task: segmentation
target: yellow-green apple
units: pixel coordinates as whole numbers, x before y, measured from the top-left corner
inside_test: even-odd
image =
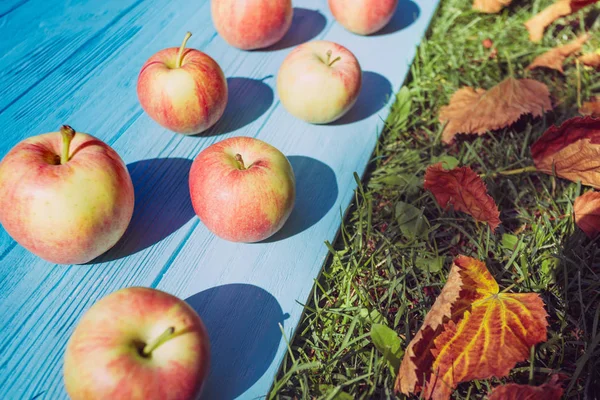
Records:
[[[209,230],[221,238],[236,242],[256,242],[268,238],[282,227],[292,211],[295,199],[295,179],[292,168],[287,158],[276,148],[260,140],[247,137],[233,137],[214,144],[202,151],[193,162],[190,172],[189,180],[192,205],[196,213]]]
[[[81,318],[67,344],[64,361],[63,373],[66,390],[72,400],[190,400],[198,397],[209,368],[210,351],[208,334],[200,318],[188,304],[176,297],[158,290],[139,287],[131,287],[111,293],[92,306]]]
[[[134,190],[130,176],[121,158],[110,146],[93,136],[75,131],[70,126],[63,126],[59,131],[31,137],[17,144],[4,158],[0,164],[0,222],[9,235],[29,251],[50,262],[62,264],[76,264],[89,262],[109,249],[121,238],[131,219],[134,206]]]
[[[368,35],[378,31],[388,24],[395,12],[399,0],[328,0],[329,7],[334,17],[343,27],[352,32],[361,35]]]
[[[277,91],[283,106],[294,116],[310,123],[323,124],[331,122],[341,117],[353,106],[357,99],[361,88],[362,76],[361,68],[357,59],[348,49],[336,43],[325,41],[315,41],[301,44],[285,58],[279,70],[277,78]]]
[[[228,44],[243,50],[249,50],[263,48],[273,45],[281,39],[289,29],[292,21],[293,11],[291,0],[211,0],[212,20],[217,31]]]
[[[187,32],[180,49],[174,47],[161,50],[148,59],[140,71],[137,84],[137,94],[142,107],[147,114],[162,126],[175,132],[188,135],[200,133],[214,125],[221,117],[225,109],[228,99],[227,84],[224,74],[217,62],[206,54],[197,50],[184,48],[192,33]]]

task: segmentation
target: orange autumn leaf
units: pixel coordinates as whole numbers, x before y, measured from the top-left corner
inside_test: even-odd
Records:
[[[513,0],[474,0],[472,8],[475,10],[485,13],[497,13],[503,8],[509,5]]]
[[[423,324],[410,343],[405,352],[395,384],[395,390],[403,392],[404,394],[415,393],[419,393],[423,388],[424,383],[423,376],[430,374],[431,366],[434,360],[433,355],[431,351],[434,345],[433,339],[441,333],[445,322],[452,318],[454,314],[462,312],[462,310],[453,311],[453,306],[458,300],[460,291],[462,286],[462,282],[458,268],[453,267],[450,272],[447,280],[440,294],[437,298],[434,304],[425,317]]]
[[[532,42],[538,42],[542,39],[545,28],[561,17],[569,15],[588,5],[593,4],[599,0],[559,0],[552,4],[536,15],[528,20],[525,24],[526,27],[529,32],[529,37]]]
[[[578,59],[581,63],[587,66],[596,68],[600,68],[600,52],[595,52],[597,53],[589,53],[581,55]]]
[[[550,127],[531,147],[531,151],[535,166],[539,171],[576,182],[580,181],[585,185],[600,188],[600,119],[589,117],[575,117],[565,121],[562,125]]]
[[[578,227],[585,232],[588,237],[593,238],[600,232],[600,192],[590,191],[576,198],[573,206],[575,221]]]
[[[507,375],[516,363],[528,359],[530,347],[547,339],[547,323],[543,300],[535,293],[520,294],[501,293],[498,285],[483,262],[466,256],[459,256],[455,260],[446,285],[438,298],[420,330],[409,344],[404,356],[395,385],[396,390],[406,394],[423,392],[423,399],[447,400],[459,383],[476,379],[486,379],[494,376],[501,377]],[[454,302],[447,304],[455,298]]]
[[[579,110],[579,113],[585,116],[587,116],[600,117],[600,98],[596,97],[592,97],[589,102],[584,102]]]
[[[540,386],[522,385],[512,383],[495,387],[488,398],[488,400],[560,400],[563,393],[563,389],[559,382],[559,375],[553,375],[550,381]]]
[[[444,169],[442,163],[437,163],[428,167],[425,174],[424,189],[431,191],[439,205],[445,209],[448,205],[452,205],[456,211],[461,211],[470,215],[479,222],[487,222],[493,231],[500,225],[500,221],[498,208],[493,199],[487,192],[486,186],[482,179],[472,170],[468,167],[459,167],[449,170]]]
[[[487,131],[503,128],[515,122],[524,114],[531,114],[536,118],[552,108],[549,90],[545,84],[531,79],[516,79],[509,77],[487,91],[479,88],[475,89],[469,87],[461,88],[453,94],[450,100],[450,104],[441,108],[439,114],[440,123],[447,123],[442,134],[443,143],[449,144],[453,142],[456,135],[460,133],[484,135]]]
[[[543,67],[556,70],[564,74],[563,66],[564,60],[569,56],[581,50],[582,46],[592,36],[586,33],[586,34],[582,35],[576,39],[562,46],[557,47],[550,50],[535,58],[534,61],[525,69],[531,70],[535,68]]]

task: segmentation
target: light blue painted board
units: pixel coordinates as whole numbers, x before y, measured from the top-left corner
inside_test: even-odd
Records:
[[[290,338],[301,316],[304,303],[328,253],[322,241],[334,239],[355,186],[352,172],[362,174],[374,147],[393,95],[405,78],[416,48],[437,5],[437,0],[401,0],[397,15],[383,34],[370,37],[353,36],[334,22],[323,0],[296,0],[293,27],[281,43],[266,51],[244,52],[229,47],[213,30],[208,1],[130,0],[12,1],[0,4],[0,50],[0,87],[4,88],[0,99],[1,155],[25,137],[54,130],[66,122],[113,145],[128,165],[136,189],[136,208],[130,228],[121,242],[94,264],[82,266],[53,266],[24,251],[0,228],[0,398],[14,399],[65,399],[61,376],[63,349],[78,319],[95,301],[113,291],[126,286],[153,286],[184,298],[202,315],[212,340],[213,364],[204,399],[254,398],[266,395],[286,350],[277,323],[281,323]],[[275,145],[290,157],[298,182],[298,200],[289,222],[275,238],[259,244],[232,244],[213,236],[194,215],[188,198],[187,175],[192,158],[212,143],[234,135],[254,136]],[[204,137],[183,137],[160,128],[141,111],[135,91],[138,70],[149,56],[165,47],[178,46],[187,29],[195,33],[188,45],[206,51],[220,64],[229,80],[230,102],[223,119]],[[281,62],[293,46],[310,39],[328,39],[344,45],[356,54],[365,72],[363,90],[355,108],[337,124],[316,127],[290,117],[277,100],[274,77]]]

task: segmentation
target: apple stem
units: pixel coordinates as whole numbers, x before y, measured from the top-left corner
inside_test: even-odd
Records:
[[[62,137],[62,145],[60,161],[61,164],[66,164],[69,160],[69,156],[70,144],[72,140],[76,133],[74,129],[68,125],[63,125],[60,130]]]
[[[183,53],[185,49],[187,42],[192,35],[192,33],[191,32],[187,32],[179,49],[178,55],[177,56],[175,68],[180,68],[183,60]]]
[[[244,164],[244,162],[242,156],[240,154],[236,154],[235,156],[235,160],[240,164],[240,168],[241,170],[245,170],[246,168]]]
[[[158,337],[154,340],[145,345],[142,351],[142,355],[146,357],[150,356],[153,351],[162,344],[170,339],[173,335],[175,331],[175,327],[169,327]]]
[[[330,49],[326,54],[327,54],[327,59],[326,64],[327,62],[328,66],[332,66],[333,64],[341,59],[341,57],[339,56],[333,60],[331,60],[332,52]]]

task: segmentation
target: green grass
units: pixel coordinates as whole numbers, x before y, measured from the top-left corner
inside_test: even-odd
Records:
[[[501,212],[502,226],[494,233],[465,214],[441,210],[430,193],[422,190],[422,177],[427,166],[445,156],[452,156],[482,174],[532,165],[529,147],[547,128],[577,114],[578,102],[600,94],[600,73],[578,66],[569,59],[564,74],[541,70],[525,73],[524,68],[541,52],[574,39],[585,30],[596,34],[583,48],[587,52],[600,48],[600,6],[591,6],[570,17],[560,19],[548,29],[541,44],[530,43],[523,22],[552,2],[548,0],[527,2],[518,0],[497,15],[484,15],[471,11],[471,0],[443,0],[425,41],[421,44],[405,88],[397,98],[366,176],[361,180],[336,244],[328,245],[332,255],[315,287],[281,370],[269,397],[285,399],[369,399],[392,398],[396,371],[373,345],[370,333],[373,322],[383,323],[398,332],[403,350],[420,326],[444,283],[453,257],[460,253],[484,260],[503,289],[514,284],[512,292],[538,292],[546,303],[549,321],[548,341],[536,346],[530,361],[518,364],[509,377],[461,384],[453,398],[483,399],[490,388],[504,381],[541,384],[555,371],[566,375],[567,398],[599,398],[600,389],[600,240],[591,241],[573,224],[572,203],[587,187],[541,174],[528,174],[484,179]],[[460,138],[451,148],[440,144],[441,126],[436,117],[441,106],[447,104],[452,93],[462,86],[490,88],[508,76],[512,70],[516,78],[530,77],[547,83],[557,107],[542,118],[524,117],[511,127],[479,137]],[[428,229],[415,237],[406,226],[400,226],[395,210],[402,202],[415,206],[428,222]],[[494,59],[481,41],[490,37],[498,51]]]

